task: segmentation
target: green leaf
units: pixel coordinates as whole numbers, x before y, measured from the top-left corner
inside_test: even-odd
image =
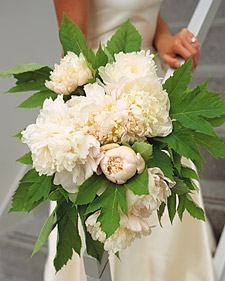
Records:
[[[171,158],[164,152],[160,150],[156,147],[153,147],[153,151],[152,158],[148,161],[147,165],[150,169],[151,168],[157,167],[161,169],[165,176],[173,180],[173,169],[171,161]]]
[[[119,209],[119,205],[124,214],[128,215],[128,209],[126,195],[126,190],[125,186],[121,185],[113,184],[115,183],[110,182],[108,186],[104,192],[90,204],[87,210],[87,214],[95,211],[101,208],[101,212],[98,218],[99,223],[100,221],[102,232],[103,230],[106,234],[107,238],[111,236],[116,230],[119,226],[120,218]]]
[[[165,84],[163,86],[164,90],[166,90],[169,96],[171,108],[181,99],[186,90],[189,85],[191,78],[192,58],[191,58],[175,71],[174,70],[173,76],[166,80]]]
[[[167,205],[169,216],[171,223],[172,225],[176,212],[176,194],[172,192],[172,193],[167,199]]]
[[[16,83],[17,85],[9,90],[7,91],[10,93],[20,92],[29,91],[44,90],[48,90],[45,86],[45,81],[49,79],[51,68],[47,67],[44,67],[40,69],[32,72],[27,72],[19,74],[15,74],[14,77],[18,80]]]
[[[96,61],[94,65],[94,68],[97,69],[101,66],[105,66],[108,62],[108,57],[104,51],[103,50],[101,44],[99,44],[99,47],[96,54]]]
[[[93,201],[96,195],[96,194],[100,189],[107,181],[107,180],[103,174],[98,176],[99,175],[94,174],[89,178],[80,186],[79,187],[78,196],[77,194],[76,204],[82,205],[87,204]]]
[[[19,133],[13,136],[13,137],[17,138],[21,140],[22,136],[21,132],[20,131]]]
[[[183,180],[180,179],[176,177],[173,179],[175,179],[176,185],[172,188],[173,192],[179,195],[181,195],[189,192],[189,188],[188,187]]]
[[[209,136],[201,133],[195,132],[193,134],[197,143],[204,147],[216,158],[225,158],[225,147],[224,140],[216,136]]]
[[[140,51],[141,49],[141,36],[136,29],[131,23],[128,19],[116,32],[107,43],[107,47],[106,47],[109,53],[114,57],[114,54],[121,52],[127,53],[131,52]]]
[[[104,251],[104,244],[98,241],[93,240],[89,232],[87,231],[85,223],[86,217],[85,213],[86,213],[87,206],[85,205],[81,206],[78,206],[79,213],[82,223],[85,235],[86,243],[86,248],[88,255],[89,255],[95,258],[101,263],[103,257]]]
[[[195,179],[198,181],[199,181],[199,178],[197,174],[194,170],[189,167],[185,166],[182,166],[182,171],[181,169],[182,177],[186,178],[190,178]]]
[[[61,199],[63,197],[64,198],[59,190],[60,189],[57,189],[55,190],[49,194],[48,199],[52,201],[57,201]]]
[[[59,33],[61,43],[64,51],[64,55],[66,55],[68,51],[72,51],[73,52],[79,56],[80,52],[82,52],[88,63],[94,68],[94,67],[96,63],[96,58],[94,52],[90,49],[88,50],[84,34],[82,32],[74,23],[67,18],[65,14],[64,15],[63,19]]]
[[[27,197],[27,194],[29,190],[31,184],[29,183],[20,183],[13,196],[12,197],[12,202],[11,207],[9,211],[10,212],[27,212],[26,203],[25,201]]]
[[[149,194],[148,181],[148,172],[146,167],[145,170],[140,174],[138,174],[138,173],[124,184],[124,186],[134,192],[134,194],[139,195]]]
[[[145,161],[146,162],[148,162],[151,157],[152,153],[152,145],[147,143],[141,142],[135,142],[132,147],[132,148],[136,153],[140,153],[142,157]]]
[[[32,64],[17,64],[13,69],[6,71],[0,73],[0,76],[5,77],[9,77],[13,75],[24,73],[28,72],[35,71],[39,70],[45,67],[44,65],[36,64],[30,63]]]
[[[186,209],[192,217],[197,218],[197,219],[205,221],[205,218],[203,209],[195,203],[189,194],[187,194],[185,200],[185,207]]]
[[[31,183],[38,182],[40,177],[39,176],[38,171],[37,173],[35,169],[30,169],[23,177],[20,181],[20,182],[25,183]]]
[[[179,174],[181,173],[181,156],[177,153],[174,151],[172,151],[173,155],[173,163]]]
[[[161,220],[163,214],[166,206],[167,205],[163,202],[162,202],[158,210],[157,211],[158,218],[160,226],[162,227]]]
[[[222,100],[220,95],[216,93],[210,93],[206,90],[204,86],[200,85],[195,89],[191,92],[185,93],[179,100],[176,104],[176,106],[171,106],[170,115],[171,118],[176,120],[180,122],[184,127],[190,128],[206,134],[214,136],[215,134],[212,126],[204,117],[212,118],[218,116],[219,116],[225,112],[225,102]]]
[[[184,181],[186,185],[187,185],[189,189],[194,191],[199,192],[199,188],[198,187],[193,181],[193,180],[186,178],[185,177]]]
[[[178,215],[180,219],[180,221],[182,221],[184,210],[185,212],[185,197],[186,199],[185,195],[180,195],[178,196],[179,200],[179,204],[177,210]]]
[[[80,255],[81,245],[81,240],[78,229],[78,212],[76,208],[71,206],[71,205],[68,206],[66,211],[64,215],[58,223],[58,233],[57,248],[57,252],[54,260],[54,264],[56,271],[59,271],[63,266],[67,264],[68,260],[72,258],[73,250]]]
[[[56,186],[58,187],[58,189],[63,197],[64,197],[67,202],[69,201],[69,193],[60,185]]]
[[[27,153],[18,159],[16,161],[26,165],[32,165],[33,163],[31,155],[31,152],[29,152]]]
[[[41,91],[34,94],[19,105],[18,107],[25,108],[35,108],[39,106],[42,107],[45,100],[45,99],[50,98],[52,98],[52,100],[55,100],[57,96],[57,94],[49,90],[45,90],[47,91]]]
[[[191,131],[187,129],[183,128],[175,122],[173,122],[173,133],[172,133],[166,137],[162,138],[157,138],[158,141],[165,143],[177,153],[183,156],[192,160],[196,160],[199,161],[194,163],[196,164],[197,162],[197,166],[200,170],[201,168],[200,163],[204,160],[201,155],[197,146],[194,138]]]
[[[213,118],[204,118],[214,127],[219,127],[225,123],[225,115],[221,115],[221,116]]]
[[[25,200],[28,200],[31,204],[33,201],[33,203],[38,201],[42,199],[42,200],[46,200],[50,192],[52,184],[52,180],[53,176],[47,176],[43,175],[39,177],[39,181],[32,184],[28,192],[28,198]]]
[[[43,227],[35,244],[33,250],[32,256],[37,252],[40,250],[47,240],[49,235],[50,235],[51,231],[55,228],[57,221],[56,210],[57,206],[46,221]]]

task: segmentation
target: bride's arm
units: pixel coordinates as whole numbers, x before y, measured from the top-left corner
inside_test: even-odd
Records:
[[[192,43],[192,38],[195,37],[191,32],[186,29],[181,30],[181,31],[173,36],[171,33],[169,28],[167,24],[163,19],[159,13],[157,22],[157,26],[155,35],[154,40],[154,44],[157,50],[158,50],[163,61],[164,62],[174,68],[178,68],[180,64],[178,60],[176,59],[176,55],[180,55],[182,57],[186,60],[192,56],[193,61],[193,65],[192,72],[196,69],[198,63],[199,55],[199,42],[197,37],[195,43]]]
[[[56,13],[57,18],[59,26],[61,25],[63,17],[63,13],[65,13],[68,18],[74,23],[79,26],[82,31],[85,35],[85,36],[87,40],[88,30],[88,26],[89,6],[89,0],[54,0],[54,2]]]

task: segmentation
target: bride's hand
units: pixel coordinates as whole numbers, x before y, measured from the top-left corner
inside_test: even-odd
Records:
[[[177,55],[179,55],[186,60],[188,60],[191,56],[193,62],[192,71],[194,72],[197,66],[200,54],[199,49],[199,42],[197,38],[189,31],[186,29],[184,29],[180,31],[180,32],[173,36],[172,35],[167,37],[165,42],[161,44],[158,48],[161,57],[164,63],[168,64],[169,65],[173,68],[178,68],[180,65],[179,61],[176,58]]]

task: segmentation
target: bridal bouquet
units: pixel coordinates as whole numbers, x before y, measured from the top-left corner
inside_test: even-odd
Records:
[[[135,239],[151,233],[151,215],[157,211],[160,224],[166,207],[171,224],[177,212],[181,221],[185,210],[196,219],[204,220],[204,211],[192,200],[192,194],[199,191],[195,181],[199,179],[196,171],[190,167],[183,164],[183,157],[190,159],[200,171],[203,160],[197,145],[203,146],[215,157],[225,157],[225,148],[224,141],[216,135],[213,128],[221,125],[225,120],[225,103],[221,98],[221,94],[207,91],[207,81],[192,90],[188,89],[191,77],[192,60],[186,61],[163,86],[156,73],[155,57],[148,51],[141,50],[141,36],[129,20],[117,30],[104,48],[100,44],[96,54],[87,47],[84,35],[65,15],[60,31],[60,38],[64,52],[64,57],[54,69],[38,64],[20,64],[11,70],[0,73],[2,77],[13,76],[17,79],[16,87],[10,88],[9,92],[37,91],[19,106],[25,108],[42,107],[35,122],[15,136],[28,145],[30,152],[18,159],[21,163],[32,166],[20,181],[18,188],[13,197],[10,212],[29,212],[41,203],[47,200],[56,201],[56,207],[45,223],[34,247],[33,254],[41,248],[54,228],[58,228],[57,253],[53,263],[57,271],[71,259],[73,250],[80,255],[82,243],[77,221],[80,220],[84,229],[87,253],[101,261],[104,250],[117,254],[131,244]]]

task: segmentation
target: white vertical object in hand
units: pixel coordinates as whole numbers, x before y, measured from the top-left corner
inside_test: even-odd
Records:
[[[202,46],[209,29],[212,23],[216,13],[222,1],[223,0],[200,0],[196,8],[188,25],[187,29],[195,35],[198,39],[200,43],[200,48]],[[163,83],[173,74],[174,70],[173,68],[169,68],[163,80]],[[185,61],[181,58],[179,58],[181,65]]]
[[[225,227],[224,225],[223,231],[220,238],[214,258],[214,262],[215,264],[218,281],[225,281]]]

